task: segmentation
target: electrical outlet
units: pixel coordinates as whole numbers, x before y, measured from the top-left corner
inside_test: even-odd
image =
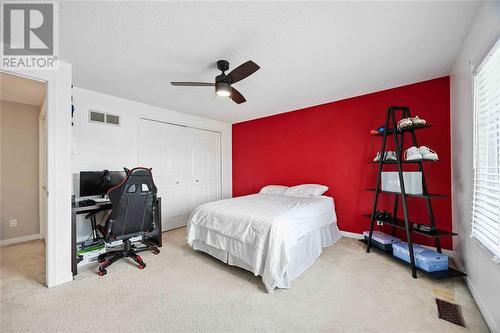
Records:
[[[16,227],[18,226],[18,222],[17,219],[13,219],[11,220],[10,221],[10,227]]]

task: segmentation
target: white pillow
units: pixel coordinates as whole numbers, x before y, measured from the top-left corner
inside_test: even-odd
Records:
[[[308,197],[311,196],[319,196],[325,193],[328,189],[328,187],[323,185],[313,184],[302,184],[304,185],[299,185],[291,187],[288,188],[283,195],[290,196]]]
[[[276,185],[267,185],[260,190],[260,193],[265,193],[272,194],[283,195],[288,188],[289,188],[288,186]]]

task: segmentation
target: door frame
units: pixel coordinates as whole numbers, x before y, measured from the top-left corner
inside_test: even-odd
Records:
[[[72,281],[71,264],[71,177],[71,65],[59,60],[59,70],[0,70],[5,73],[22,76],[27,78],[46,82],[47,167],[47,188],[48,186],[46,237],[45,241],[46,247],[46,286],[52,287]]]
[[[39,203],[39,229],[40,239],[46,240],[47,202],[44,197],[47,196],[47,188],[46,184],[47,178],[47,136],[46,113],[46,97],[45,95],[41,108],[38,121],[38,130],[39,128],[38,139],[39,155],[38,159],[39,163],[38,165]]]

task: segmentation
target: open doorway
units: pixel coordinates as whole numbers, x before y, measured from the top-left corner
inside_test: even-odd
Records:
[[[45,242],[47,226],[47,127],[46,121],[47,109],[47,83],[21,76],[0,72],[0,222],[0,242],[2,281],[5,287],[5,282],[10,280],[18,282],[25,280],[30,282],[34,280],[42,285],[46,285],[46,246]]]

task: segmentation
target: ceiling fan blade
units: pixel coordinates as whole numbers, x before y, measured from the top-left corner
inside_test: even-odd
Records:
[[[196,82],[171,82],[171,85],[176,86],[212,86],[216,85],[214,83]]]
[[[246,102],[246,100],[244,96],[238,91],[235,88],[231,87],[231,95],[230,97],[235,103],[240,104]]]
[[[244,79],[254,73],[261,67],[257,65],[257,64],[250,60],[237,67],[230,72],[227,76],[229,79],[231,83],[235,83]]]

